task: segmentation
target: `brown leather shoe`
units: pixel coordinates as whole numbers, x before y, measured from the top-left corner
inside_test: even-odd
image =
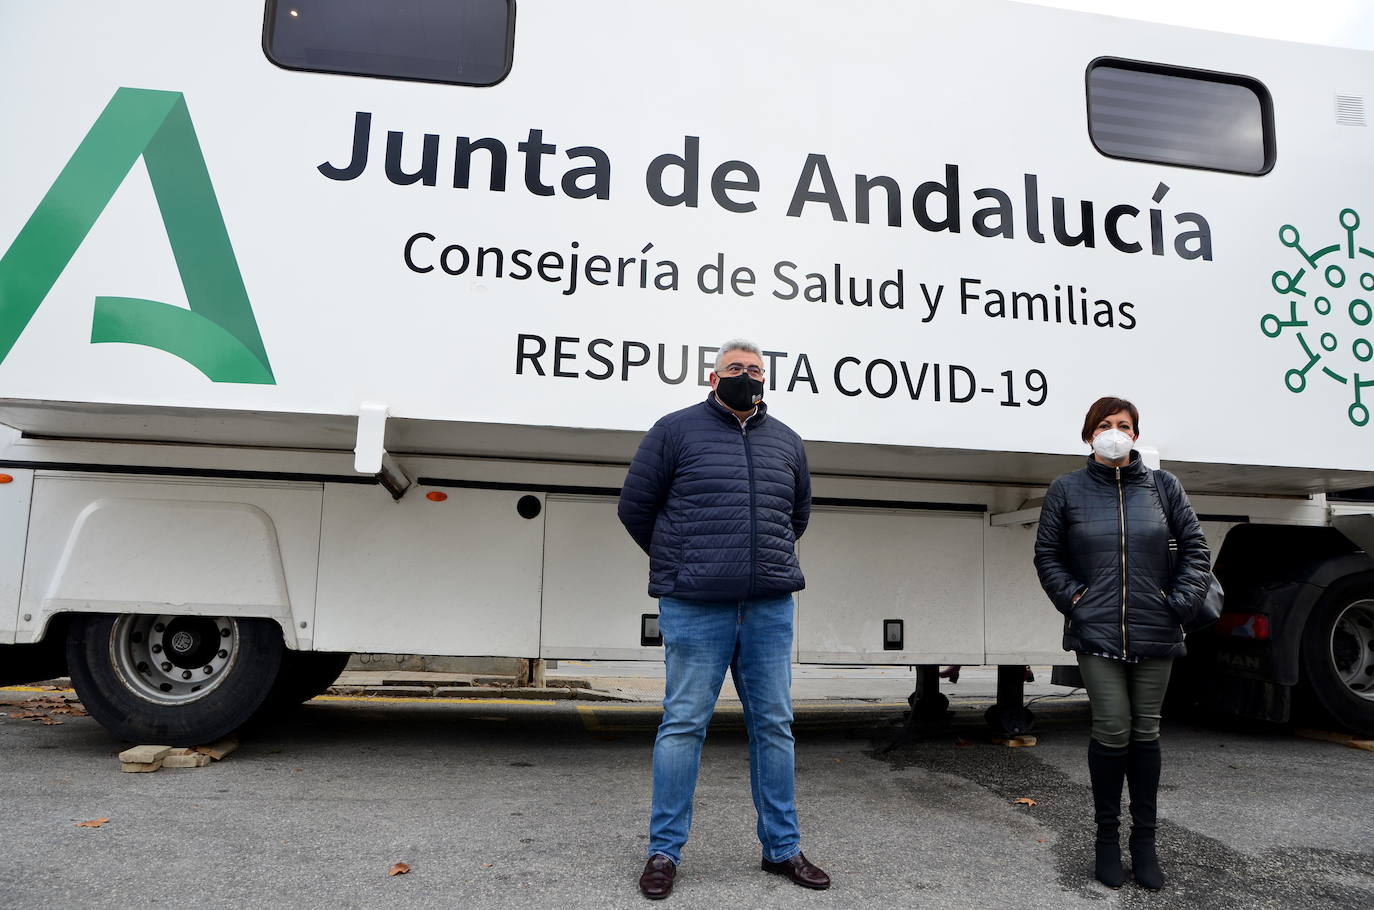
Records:
[[[667,857],[661,854],[656,854],[648,859],[639,881],[639,887],[644,896],[651,900],[663,899],[671,895],[676,869],[675,864]]]
[[[775,863],[764,859],[760,867],[765,871],[786,876],[795,883],[804,887],[819,890],[829,889],[831,882],[830,877],[822,870],[808,861],[801,852],[785,861]]]

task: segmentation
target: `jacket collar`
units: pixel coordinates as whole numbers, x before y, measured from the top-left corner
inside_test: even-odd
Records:
[[[1145,483],[1149,470],[1137,450],[1132,450],[1127,464],[1120,468],[1122,481],[1129,483]],[[1100,481],[1114,483],[1117,476],[1117,468],[1100,463],[1091,454],[1087,456],[1086,469],[1091,477]]]
[[[732,411],[724,406],[716,397],[714,390],[708,393],[705,405],[708,411],[714,414],[727,423],[736,428],[740,426],[738,416]],[[751,428],[758,426],[766,420],[767,406],[765,402],[759,401],[755,414],[746,420],[746,425]]]

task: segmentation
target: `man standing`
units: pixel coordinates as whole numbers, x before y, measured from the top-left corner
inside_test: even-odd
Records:
[[[794,545],[806,528],[810,511],[810,477],[800,436],[769,414],[763,400],[765,373],[759,347],[734,339],[720,347],[706,401],[662,417],[645,436],[632,463],[619,500],[618,516],[632,537],[650,556],[649,594],[658,598],[666,668],[664,712],[653,753],[653,795],[647,863],[638,885],[650,900],[668,897],[688,834],[702,747],[727,667],[741,700],[749,739],[750,779],[764,868],[811,889],[829,888],[830,878],[802,855],[794,798],[795,763],[790,690],[793,629],[793,592],[805,587]]]

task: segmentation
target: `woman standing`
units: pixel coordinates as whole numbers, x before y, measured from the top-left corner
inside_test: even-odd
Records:
[[[1131,828],[1129,843],[1135,881],[1155,891],[1165,884],[1155,845],[1156,803],[1161,764],[1159,741],[1160,712],[1174,658],[1184,654],[1184,624],[1188,623],[1207,593],[1211,558],[1197,518],[1174,475],[1149,469],[1133,447],[1140,433],[1137,407],[1122,398],[1103,397],[1092,404],[1083,423],[1082,440],[1093,447],[1084,467],[1055,479],[1043,502],[1035,549],[1035,563],[1041,585],[1065,619],[1064,650],[1075,651],[1091,704],[1092,726],[1088,757],[1097,825],[1095,875],[1105,886],[1120,887],[1125,880],[1118,833],[1123,780],[1129,781]],[[1177,540],[1177,557],[1170,568],[1169,539]]]

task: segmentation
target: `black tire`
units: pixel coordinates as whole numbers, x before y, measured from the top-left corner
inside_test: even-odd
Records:
[[[1304,629],[1301,647],[1301,682],[1303,702],[1316,708],[1325,719],[1359,734],[1374,734],[1374,580],[1363,578],[1333,584],[1314,607]]]
[[[1011,706],[1006,707],[994,704],[985,711],[984,718],[993,736],[1000,739],[1009,739],[1034,733],[1036,729],[1036,721],[1033,712],[1023,705]]]
[[[212,743],[239,728],[261,707],[277,677],[284,647],[280,628],[271,620],[217,617],[186,617],[125,614],[85,616],[73,621],[67,644],[68,665],[74,686],[89,714],[118,738],[137,743],[188,746]]]
[[[307,652],[287,650],[282,654],[281,664],[276,681],[262,708],[263,713],[279,713],[289,711],[327,690],[341,674],[352,655],[346,652]]]

